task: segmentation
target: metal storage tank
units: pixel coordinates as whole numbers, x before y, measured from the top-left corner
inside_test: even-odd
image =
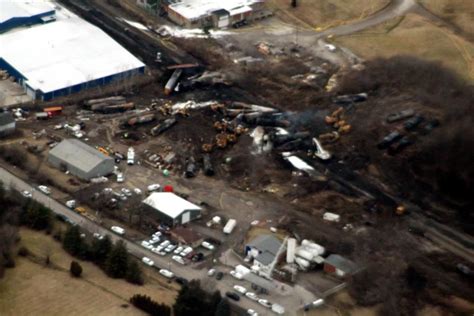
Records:
[[[296,239],[294,238],[289,238],[287,242],[287,254],[286,259],[287,263],[293,263],[295,258],[296,244]]]

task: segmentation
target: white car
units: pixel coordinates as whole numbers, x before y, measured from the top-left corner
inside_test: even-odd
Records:
[[[138,188],[134,188],[133,190],[136,195],[141,195],[142,193],[142,191]]]
[[[117,182],[119,183],[123,183],[124,181],[124,177],[123,173],[117,173]]]
[[[142,241],[141,244],[141,246],[147,249],[151,249],[149,247],[151,246],[149,242],[147,241]]]
[[[104,236],[98,233],[94,233],[93,236],[95,238],[99,240],[101,240],[105,237]]]
[[[161,237],[162,235],[163,234],[159,231],[156,232],[151,236],[156,237]]]
[[[32,197],[32,193],[30,191],[24,190],[23,192],[22,190],[22,195],[27,198],[31,198]]]
[[[171,242],[168,240],[163,241],[160,245],[160,246],[164,248],[165,248],[169,245],[170,245]]]
[[[253,316],[257,316],[259,315],[256,311],[252,309],[248,309],[247,312],[248,315]]]
[[[183,248],[184,247],[180,246],[176,248],[173,253],[177,255],[179,255],[183,250]]]
[[[235,290],[238,292],[242,294],[246,294],[247,292],[246,288],[242,286],[238,285],[234,285],[233,289],[234,287],[234,291]]]
[[[188,247],[185,248],[180,254],[180,256],[184,257],[190,254],[193,250],[193,248],[188,246]]]
[[[48,187],[43,185],[39,185],[38,188],[40,191],[47,195],[48,195],[52,192],[51,191]]]
[[[185,264],[185,262],[183,258],[180,256],[174,255],[173,254],[172,259],[175,261],[183,265]]]
[[[174,277],[174,273],[168,270],[164,269],[160,269],[159,272],[159,273],[167,278],[171,278],[170,279]]]
[[[258,303],[265,307],[270,308],[272,307],[272,305],[268,300],[264,299],[260,299],[259,298]]]
[[[231,271],[230,272],[231,276],[232,276],[237,279],[240,280],[244,277],[239,273],[234,270],[233,270]]]
[[[127,196],[131,196],[132,194],[130,190],[126,188],[122,188],[121,191],[121,192]]]
[[[69,208],[74,209],[76,206],[76,201],[74,200],[70,200],[66,202],[65,205]]]
[[[148,186],[147,189],[150,192],[159,190],[161,186],[158,184],[152,184]]]
[[[142,262],[149,266],[153,266],[154,265],[154,261],[147,257],[143,257],[142,260]]]
[[[125,234],[125,230],[122,228],[118,226],[113,226],[112,225],[111,230],[119,235],[123,235]]]
[[[211,251],[215,249],[215,246],[212,244],[206,241],[203,241],[201,245],[203,247],[209,250],[211,250]]]
[[[209,270],[207,274],[209,274],[207,275],[211,277],[216,273],[216,269],[213,268]]]
[[[331,44],[325,44],[324,47],[331,52],[335,52],[336,50],[336,46]]]
[[[160,242],[160,238],[158,237],[153,237],[152,239],[147,242],[150,243],[152,245],[158,244]]]
[[[169,253],[173,251],[177,246],[173,244],[168,245],[165,249],[165,252]]]
[[[251,292],[247,292],[246,294],[245,292],[245,296],[250,299],[256,301],[258,301],[259,298],[258,297],[255,293]]]

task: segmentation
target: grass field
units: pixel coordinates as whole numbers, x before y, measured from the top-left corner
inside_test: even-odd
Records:
[[[386,23],[356,34],[335,38],[336,42],[352,50],[361,57],[368,59],[376,57],[388,57],[401,54],[412,55],[425,59],[438,62],[455,71],[464,78],[469,81],[474,82],[474,62],[472,56],[474,56],[474,44],[465,40],[465,39],[431,23],[426,19],[416,15],[409,14],[405,17],[397,18]]]
[[[419,3],[423,5],[427,9],[434,14],[452,24],[463,31],[470,36],[470,40],[473,41],[474,37],[474,2],[471,0],[419,0]]]
[[[360,0],[356,1],[348,0],[328,0],[324,1],[306,0],[298,0],[299,4],[297,8],[291,8],[289,0],[267,0],[267,6],[273,10],[283,21],[305,27],[317,28],[318,27],[325,28],[350,21],[359,19],[371,14],[379,10],[389,3],[389,0]]]
[[[130,297],[136,293],[150,295],[154,300],[170,305],[174,302],[178,288],[176,284],[169,284],[154,271],[144,268],[146,284],[142,286],[134,286],[122,280],[109,279],[100,269],[88,262],[80,262],[83,269],[83,277],[79,279],[70,278],[68,270],[72,258],[62,250],[61,245],[45,234],[21,228],[21,244],[25,246],[36,256],[35,260],[21,257],[16,258],[17,266],[13,269],[9,269],[0,283],[0,315],[140,315],[144,315],[132,306],[125,308],[121,307],[122,304],[127,304]],[[41,263],[48,253],[53,267],[46,267]]]

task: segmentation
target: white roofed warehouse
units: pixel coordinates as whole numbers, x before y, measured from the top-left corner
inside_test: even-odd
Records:
[[[111,174],[114,170],[114,159],[101,153],[96,149],[76,139],[66,139],[50,150],[48,157],[48,162],[57,168],[68,171],[72,174],[82,179],[86,180]]]
[[[165,8],[170,19],[178,25],[191,28],[199,28],[207,26],[218,28],[225,28],[233,26],[242,21],[250,21],[259,17],[264,7],[264,0],[227,0],[223,1],[219,0],[180,0],[176,1],[168,1],[171,3]]]
[[[172,227],[184,224],[201,217],[201,213],[202,209],[198,206],[180,197],[173,193],[167,192],[154,192],[145,199],[143,203],[145,210],[163,224]]]
[[[57,97],[71,94],[86,89],[109,84],[121,80],[125,80],[144,73],[145,65],[99,28],[85,21],[65,8],[57,6],[53,14],[48,17],[42,17],[44,24],[31,23],[23,17],[26,11],[36,8],[36,2],[13,1],[7,6],[9,10],[0,10],[0,16],[4,23],[13,24],[9,21],[17,21],[12,25],[4,26],[4,33],[0,33],[0,69],[7,70],[25,90],[32,99],[47,101]],[[4,6],[4,0],[0,0],[0,7]]]

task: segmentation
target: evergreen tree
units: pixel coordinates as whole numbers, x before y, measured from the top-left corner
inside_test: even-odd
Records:
[[[150,315],[159,316],[171,316],[171,309],[168,305],[160,304],[154,301],[148,296],[144,295],[137,294],[130,298],[130,302],[136,307],[142,310]]]
[[[76,261],[72,261],[70,267],[70,272],[72,276],[79,278],[81,275],[83,270],[82,269],[81,265]]]
[[[215,310],[215,312],[214,316],[229,316],[231,315],[231,311],[230,306],[227,300],[227,299],[223,298],[225,299],[221,299]]]
[[[193,280],[186,286],[183,286],[180,291],[173,307],[174,313],[175,316],[184,316],[188,315],[199,316],[206,316],[214,314],[214,310],[210,303],[210,297],[200,286],[199,281]]]
[[[80,235],[81,234],[79,229],[78,226],[69,226],[69,227],[66,232],[63,241],[63,248],[70,254],[74,256],[80,256],[78,257],[84,256],[85,247],[86,247]]]
[[[141,268],[139,266],[136,261],[131,261],[128,266],[126,277],[126,280],[132,284],[143,285],[144,283],[142,272]]]
[[[97,264],[103,268],[104,268],[105,263],[108,256],[112,249],[112,243],[109,236],[105,236],[104,238],[100,240],[96,239],[93,240],[90,253],[91,253],[91,259]]]
[[[106,260],[105,265],[105,270],[108,275],[113,278],[123,278],[127,275],[128,261],[128,254],[125,246],[122,241],[118,241],[114,246],[110,252]]]

